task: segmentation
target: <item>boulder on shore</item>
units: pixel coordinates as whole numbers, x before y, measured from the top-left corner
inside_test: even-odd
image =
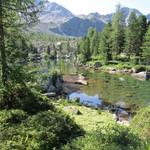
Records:
[[[132,76],[139,79],[146,80],[150,79],[150,73],[145,71],[141,72],[132,74]]]
[[[50,92],[52,93],[45,93],[42,95],[49,97],[47,98],[55,97],[57,94],[54,92]]]
[[[88,85],[88,81],[86,79],[83,75],[78,75],[80,76],[64,76],[64,81],[68,83],[80,84],[84,85]]]
[[[79,84],[88,85],[88,82],[86,80],[78,79],[75,83],[75,84]]]

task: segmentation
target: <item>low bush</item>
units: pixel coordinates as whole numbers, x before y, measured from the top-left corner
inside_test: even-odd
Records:
[[[116,69],[131,69],[133,67],[132,64],[128,63],[118,63],[120,64],[116,65]]]
[[[7,115],[9,114],[13,112],[14,111],[8,111],[4,110],[6,111],[0,112],[0,118],[2,118],[0,125],[0,148],[4,150],[17,149],[15,150],[19,149],[26,150],[24,149],[35,150],[42,150],[59,149],[59,147],[63,144],[65,144],[73,138],[77,137],[75,136],[83,135],[83,131],[79,126],[75,124],[73,120],[72,120],[67,116],[61,112],[57,110],[53,111],[51,110],[44,112],[40,112],[35,115],[31,116],[28,116],[28,118],[20,123],[21,124],[13,124],[11,120],[10,122],[10,118],[15,118],[10,115]],[[20,120],[24,119],[24,113],[21,111],[15,111],[16,116],[23,116],[19,118]],[[18,114],[21,112],[22,114],[23,115]],[[3,114],[6,114],[5,118]],[[11,124],[9,124],[5,122],[9,122]]]
[[[128,128],[120,126],[121,125],[108,125],[98,129],[96,131],[90,134],[88,134],[84,137],[81,137],[77,139],[73,142],[66,145],[61,149],[64,150],[73,150],[71,149],[78,150],[142,150],[146,149],[146,147],[144,141],[138,137],[139,136],[135,134],[128,129]]]
[[[128,55],[127,57],[125,54],[121,54],[121,55],[116,56],[115,60],[123,62],[125,62],[129,61]]]
[[[140,65],[136,65],[134,68],[136,73],[143,72],[141,71],[146,71],[146,66]]]
[[[133,119],[131,123],[131,129],[138,133],[139,134],[141,135],[139,136],[146,138],[150,140],[150,107],[145,107],[147,108],[143,108],[137,112],[137,113]]]
[[[8,110],[10,111],[6,110],[0,111],[0,124],[6,124],[7,123],[12,124],[16,124],[20,123],[24,120],[27,119],[28,116],[27,113],[22,110],[16,110],[18,109],[14,110]]]
[[[150,66],[146,66],[146,69],[149,73],[150,71]]]
[[[28,113],[29,114],[34,114],[40,111],[45,111],[53,108],[53,106],[48,104],[46,99],[45,99],[41,96],[36,93],[33,92],[27,88],[17,88],[10,92],[6,93],[5,98],[6,99],[1,99],[0,102],[0,108],[3,109],[21,109]]]

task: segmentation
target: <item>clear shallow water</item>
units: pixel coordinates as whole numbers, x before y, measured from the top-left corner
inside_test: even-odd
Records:
[[[72,93],[69,95],[69,99],[77,98],[81,98],[80,99],[82,103],[87,103],[90,105],[98,105],[102,103],[103,102],[113,104],[120,102],[124,102],[128,105],[131,106],[135,104],[141,107],[145,106],[150,105],[150,80],[148,81],[140,81],[130,76],[126,75],[111,75],[107,73],[101,72],[100,71],[92,72],[81,69],[80,69],[70,60],[62,60],[60,61],[50,61],[41,63],[40,65],[43,70],[46,69],[51,70],[49,71],[56,70],[60,72],[60,73],[70,75],[68,74],[84,73],[88,78],[89,85],[85,86],[81,86],[77,91]]]
[[[101,72],[85,72],[85,74],[87,74],[89,85],[87,86],[83,86],[80,88],[80,92],[86,93],[86,94],[91,96],[94,95],[98,95],[99,98],[106,103],[114,104],[120,102],[124,102],[128,105],[126,106],[131,106],[135,104],[141,107],[145,106],[150,105],[150,81],[140,81],[130,76],[116,75],[111,75],[107,73]]]
[[[98,95],[90,96],[85,93],[78,91],[79,92],[74,92],[68,95],[68,98],[71,100],[78,98],[80,99],[80,103],[85,104],[83,105],[94,106],[96,107],[101,105],[102,104],[102,100],[100,99]]]

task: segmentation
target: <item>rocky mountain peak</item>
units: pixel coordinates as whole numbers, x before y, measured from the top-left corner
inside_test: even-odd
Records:
[[[40,15],[40,21],[43,23],[48,23],[53,21],[54,22],[62,22],[60,21],[64,22],[64,21],[69,19],[74,16],[71,12],[62,6],[54,2],[52,2],[46,1],[44,4],[43,9]]]

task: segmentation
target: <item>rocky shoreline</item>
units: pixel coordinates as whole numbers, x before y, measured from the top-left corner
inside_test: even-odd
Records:
[[[124,74],[130,75],[139,80],[143,80],[142,81],[150,79],[150,72],[144,71],[138,71],[134,68],[128,69],[117,69],[114,67],[109,67],[111,66],[105,67],[104,67],[99,63],[101,62],[97,62],[93,65],[91,65],[85,64],[87,65],[81,64],[79,65],[80,67],[87,70],[90,70],[99,71],[97,70],[101,71],[106,72],[110,74],[121,74],[126,75]]]
[[[65,96],[72,93],[77,91],[81,89],[79,88],[84,85],[88,85],[88,78],[80,74],[81,75],[68,75],[60,76],[60,75],[56,77],[56,82],[54,86],[52,83],[52,82],[51,78],[48,78],[48,80],[46,80],[44,88],[46,92],[43,95],[47,96],[49,98],[55,98],[59,96],[59,95],[63,95]],[[131,108],[130,107],[126,107],[125,104],[105,104],[105,102],[100,106],[99,106],[94,109],[100,109],[108,111],[113,114],[115,121],[120,124],[127,125],[128,126],[130,122],[132,114]],[[123,69],[125,70],[117,70],[114,68],[109,67],[104,69],[100,67],[96,67],[94,68],[90,67],[91,70],[92,69],[99,70],[107,72],[111,74],[129,74],[133,76],[135,76],[138,74],[140,74],[140,79],[143,78],[143,73],[145,76],[145,72],[141,73],[135,73],[135,72],[132,68],[132,70]],[[84,66],[80,66],[80,67],[84,67],[84,69],[88,69],[90,68],[88,68]],[[79,102],[80,102],[80,99],[77,98]],[[121,81],[124,78],[120,78]],[[56,89],[59,89],[59,91],[56,91]],[[87,105],[86,107],[92,107]],[[60,94],[57,93],[62,93]]]

